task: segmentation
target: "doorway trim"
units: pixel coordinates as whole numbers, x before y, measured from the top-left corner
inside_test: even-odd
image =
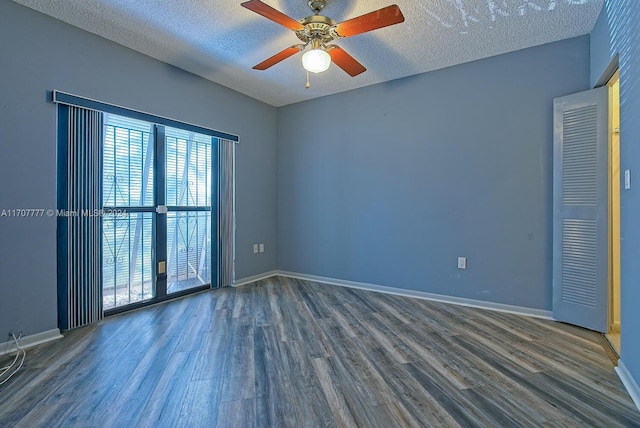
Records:
[[[621,284],[620,267],[621,263],[620,240],[621,183],[620,158],[620,123],[619,110],[620,106],[619,97],[619,71],[617,68],[605,84],[609,89],[609,112],[610,116],[609,137],[609,220],[610,224],[609,231],[609,309],[609,326],[605,337],[619,358],[621,345],[620,324],[620,294]],[[616,96],[616,86],[618,95]]]

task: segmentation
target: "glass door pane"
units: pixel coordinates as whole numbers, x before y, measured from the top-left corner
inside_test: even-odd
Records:
[[[155,282],[153,254],[153,213],[155,209],[153,198],[154,181],[153,166],[154,151],[153,124],[106,113],[103,148],[103,205],[105,212],[102,219],[103,236],[102,240],[103,256],[103,309],[107,310],[134,303],[155,298]]]
[[[152,248],[153,238],[152,213],[112,214],[107,213],[103,217],[103,309],[106,310],[125,305],[154,298]]]
[[[166,200],[167,206],[211,209],[211,159],[212,137],[172,128],[166,128]]]
[[[203,286],[211,283],[211,211],[177,211],[168,213],[167,218],[167,254],[168,258],[167,269],[167,294],[191,288]]]
[[[167,294],[211,284],[211,212],[212,190],[211,181],[212,167],[212,137],[205,135],[168,127],[165,131],[166,145],[166,202],[170,211],[167,216]]]

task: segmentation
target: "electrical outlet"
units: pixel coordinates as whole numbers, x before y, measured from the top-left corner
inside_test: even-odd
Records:
[[[257,244],[253,244],[253,253],[258,253],[259,249],[259,245]]]
[[[467,262],[467,258],[465,257],[458,257],[458,269],[466,269]]]
[[[630,177],[630,170],[628,169],[624,171],[624,188],[625,190],[629,190],[631,188]]]
[[[265,251],[265,248],[263,243],[262,243],[260,244],[259,245],[259,252],[262,253]]]

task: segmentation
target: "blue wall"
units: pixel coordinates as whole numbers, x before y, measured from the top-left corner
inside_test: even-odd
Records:
[[[0,1],[0,209],[27,208],[56,208],[56,107],[47,101],[47,91],[56,89],[239,135],[241,140],[237,150],[237,276],[241,278],[276,269],[277,186],[276,109],[243,95],[6,0]],[[51,218],[6,218],[0,218],[0,344],[10,329],[21,330],[28,335],[56,328],[56,221]],[[265,243],[267,252],[252,254],[252,243]]]
[[[591,81],[595,82],[599,80],[610,61],[615,55],[619,55],[621,116],[620,121],[620,145],[621,171],[631,169],[631,189],[621,191],[621,359],[638,384],[640,383],[640,314],[638,309],[640,302],[640,166],[640,3],[635,0],[623,0],[621,1],[606,1],[601,15],[591,36],[592,58]]]
[[[589,85],[589,36],[584,36],[284,107],[278,110],[278,267],[282,270],[546,310],[552,310],[552,98],[588,89]],[[468,270],[457,270],[457,256],[468,256]]]
[[[606,10],[604,6],[601,12],[590,35],[590,86],[595,88],[602,75],[614,59],[615,55],[612,51],[611,44],[611,37]]]

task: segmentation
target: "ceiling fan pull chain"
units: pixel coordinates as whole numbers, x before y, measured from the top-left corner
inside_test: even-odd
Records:
[[[306,71],[306,75],[307,79],[305,86],[306,89],[307,87],[307,90],[310,86],[309,77],[309,71]]]

